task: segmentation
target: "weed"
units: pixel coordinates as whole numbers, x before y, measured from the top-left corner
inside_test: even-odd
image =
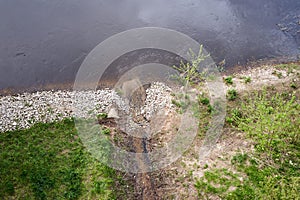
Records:
[[[279,72],[275,70],[275,71],[272,72],[272,74],[276,76],[277,76],[280,80],[283,76],[282,72]]]
[[[189,95],[180,93],[175,95],[175,99],[173,99],[172,98],[171,103],[174,105],[179,109],[177,110],[179,113],[183,113],[188,107],[191,103]]]
[[[106,119],[108,116],[108,114],[106,113],[99,113],[97,116],[98,121],[99,120],[102,119]]]
[[[237,91],[234,89],[229,89],[227,92],[227,96],[228,100],[231,100],[232,101],[236,99],[237,97]]]
[[[181,103],[173,99],[171,100],[173,101],[171,101],[173,105],[174,105],[178,108],[181,108],[182,107]]]
[[[198,98],[201,104],[202,103],[204,105],[209,105],[210,103],[210,102],[209,98],[205,97],[201,97],[199,96]]]
[[[235,108],[236,109],[233,109],[230,113],[230,115],[226,117],[226,121],[231,124],[234,124],[235,123],[235,119],[240,117],[242,116],[240,110]]]
[[[246,84],[251,83],[252,79],[251,81],[251,77],[243,77],[245,85]]]
[[[229,77],[224,78],[225,83],[229,85],[232,85],[233,83],[233,77],[231,76],[227,76]]]
[[[190,84],[193,85],[197,84],[199,81],[203,80],[203,77],[204,73],[200,73],[198,70],[200,63],[201,63],[206,59],[210,56],[209,55],[205,55],[203,51],[203,45],[200,45],[200,49],[197,55],[196,55],[191,49],[189,53],[191,57],[191,63],[187,62],[188,63],[184,63],[182,60],[179,66],[175,66],[174,64],[173,68],[179,72],[181,74],[177,78],[180,82],[184,84],[185,86]]]
[[[207,107],[207,109],[208,113],[212,113],[215,109],[214,108],[210,103]]]
[[[212,113],[215,109],[214,108],[210,103],[210,102],[209,98],[202,96],[204,95],[199,95],[198,97],[198,101],[203,105],[207,106],[207,111],[208,113]]]
[[[296,89],[297,89],[297,86],[295,82],[292,82],[290,85],[291,88]]]
[[[219,72],[224,72],[225,71],[225,67],[224,67],[226,63],[226,60],[225,59],[223,60],[217,64],[217,68]]]
[[[102,134],[107,135],[109,135],[111,133],[110,129],[106,128],[105,127],[102,131]]]
[[[231,163],[234,164],[241,164],[239,165],[245,164],[246,159],[247,161],[248,156],[247,154],[243,154],[239,153],[237,154],[232,158]]]

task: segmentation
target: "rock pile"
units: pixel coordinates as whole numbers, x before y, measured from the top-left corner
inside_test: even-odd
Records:
[[[108,113],[113,104],[127,112],[129,109],[128,105],[125,100],[120,97],[114,90],[104,89],[106,90],[88,91],[46,91],[31,93],[25,93],[13,96],[6,96],[0,97],[0,132],[2,132],[19,129],[26,129],[38,122],[51,122],[60,120],[71,117],[84,118],[97,117],[97,115],[104,112]],[[171,98],[172,100],[171,89],[162,83],[153,83],[146,91],[147,97],[146,102],[142,110],[145,118],[150,118],[153,113],[163,108],[172,108]]]

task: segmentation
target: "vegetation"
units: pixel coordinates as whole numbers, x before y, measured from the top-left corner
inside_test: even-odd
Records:
[[[246,84],[251,83],[252,79],[251,81],[251,77],[243,77],[245,85]]]
[[[205,105],[209,105],[210,104],[210,100],[206,97],[199,96],[199,100],[201,104]]]
[[[250,137],[257,141],[256,149],[268,154],[271,159],[278,159],[282,161],[284,155],[288,153],[300,140],[300,136],[299,132],[300,122],[299,116],[300,106],[296,101],[296,97],[293,95],[290,97],[285,94],[279,94],[277,93],[273,96],[268,96],[266,90],[260,93],[258,91],[253,97],[249,96],[241,105],[239,109],[240,115],[234,115],[233,117],[238,129],[247,133],[249,137]]]
[[[212,105],[211,106],[210,102],[209,98],[208,98],[203,95],[199,95],[198,97],[198,101],[203,105],[208,107],[207,108],[208,113],[212,113],[212,112],[214,109]]]
[[[245,133],[245,137],[254,142],[255,146],[255,152],[250,154],[244,153],[238,153],[231,158],[232,170],[214,168],[206,171],[203,177],[196,180],[195,187],[197,189],[199,197],[205,199],[209,199],[214,196],[224,199],[299,199],[300,187],[300,132],[299,134],[300,120],[299,116],[300,110],[300,105],[295,95],[289,95],[286,93],[273,93],[265,91],[261,91],[248,95],[242,99],[242,103],[231,109],[230,114],[226,120],[233,128]]]
[[[97,118],[101,120],[102,119],[106,119],[108,116],[108,114],[106,113],[101,113],[97,115]]]
[[[179,93],[174,95],[174,99],[172,99],[171,103],[176,106],[178,114],[179,113],[184,113],[190,104],[191,104],[190,97],[186,94]]]
[[[296,89],[297,89],[297,86],[295,82],[292,82],[290,85],[291,88]]]
[[[294,70],[300,70],[300,65],[296,63],[291,63],[287,64],[279,64],[275,66],[276,69],[281,70],[285,70],[289,72],[289,71]]]
[[[229,85],[232,85],[233,83],[233,77],[231,76],[227,76],[229,77],[224,78],[225,83]]]
[[[201,81],[205,80],[204,79],[204,73],[206,72],[199,72],[199,67],[202,62],[209,57],[209,55],[205,55],[203,51],[203,45],[201,45],[199,51],[197,55],[191,50],[190,50],[189,54],[191,58],[192,62],[188,62],[186,63],[182,61],[181,62],[179,66],[171,66],[180,73],[180,76],[173,77],[180,81],[183,85],[190,85],[194,86]]]
[[[204,170],[204,175],[200,178],[193,179],[193,170],[188,171],[188,176],[179,177],[174,181],[182,183],[184,187],[189,188],[191,181],[197,191],[198,198],[203,199],[300,199],[300,134],[299,130],[300,124],[300,109],[298,88],[294,80],[287,85],[290,93],[277,91],[275,87],[261,91],[252,91],[248,94],[238,94],[235,89],[229,89],[226,97],[230,100],[226,120],[226,127],[233,133],[241,133],[242,140],[248,140],[253,145],[254,151],[242,152],[237,152],[230,156],[228,162],[231,166],[227,169],[209,164],[200,167],[196,162],[193,169]],[[120,173],[98,162],[86,151],[79,138],[72,119],[67,119],[61,122],[34,125],[31,129],[0,133],[0,199],[124,199],[124,194],[130,192],[132,188],[128,182],[126,184]],[[183,113],[190,105],[195,116],[199,119],[199,128],[198,139],[203,139],[210,124],[212,113],[216,112],[217,108],[212,106],[209,98],[201,93],[198,97],[198,102],[194,103],[188,94],[172,94],[173,98],[172,103],[176,107],[178,112]],[[203,81],[204,74],[197,71],[199,64],[207,57],[203,54],[201,45],[198,56],[191,52],[194,61],[190,63],[183,63],[178,67],[173,66],[182,74],[177,77],[184,85],[190,84],[197,88]],[[112,137],[116,143],[122,143],[123,138],[112,133],[110,129],[105,127],[99,130],[94,131],[107,137]],[[276,70],[287,70],[291,72],[299,67],[298,65],[277,65]],[[194,155],[198,160],[197,147],[184,154]],[[229,85],[233,84],[232,75],[224,79],[225,83]],[[106,119],[108,114],[102,113],[97,116],[99,121]],[[246,84],[251,82],[251,77],[243,77]],[[281,78],[283,74],[275,70],[274,74]],[[186,163],[182,162],[183,168],[189,167]],[[105,155],[103,159],[110,159],[109,155]]]
[[[81,143],[76,131],[73,120],[67,119],[61,122],[44,124],[35,124],[32,128],[25,130],[13,131],[0,134],[0,195],[0,199],[103,199],[115,199],[121,194],[123,186],[117,188],[116,185],[122,183],[122,180],[116,171],[103,165],[92,157],[87,152]],[[108,135],[108,131],[104,129],[103,133]]]
[[[227,96],[228,100],[231,100],[232,101],[236,99],[237,97],[237,91],[234,89],[229,89],[227,92]]]
[[[276,76],[277,76],[280,80],[283,76],[282,72],[279,72],[275,70],[275,71],[272,72],[272,74]]]

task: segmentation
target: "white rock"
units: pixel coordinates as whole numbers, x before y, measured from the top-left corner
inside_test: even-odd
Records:
[[[97,91],[55,91],[57,92],[49,91],[45,91],[33,93],[26,93],[14,96],[6,96],[0,97],[0,132],[17,129],[17,125],[21,128],[28,128],[37,122],[50,122],[67,117],[77,117],[84,118],[93,116],[99,113],[109,111],[108,117],[119,118],[117,110],[130,114],[130,109],[124,100],[122,100],[115,91],[109,90],[99,90]],[[141,110],[143,115],[149,118],[157,111],[163,108],[172,108],[170,92],[171,94],[171,89],[163,84],[161,83],[154,83],[146,90],[147,98],[144,106]],[[115,105],[118,109],[113,108],[109,110],[107,109],[113,105]],[[31,106],[23,106],[26,101]],[[92,113],[88,113],[89,109],[96,111]],[[35,122],[30,124],[28,120]],[[82,100],[74,102],[76,96],[76,100]],[[15,120],[18,119],[18,124]]]
[[[108,118],[114,118],[118,119],[119,118],[118,113],[115,108],[111,108],[109,112],[108,113]]]

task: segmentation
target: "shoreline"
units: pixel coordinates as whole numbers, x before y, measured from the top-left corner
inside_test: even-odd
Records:
[[[290,98],[295,95],[297,100],[293,103],[299,103],[300,93],[300,63],[293,64],[265,65],[227,75],[222,75],[226,91],[233,90],[237,90],[237,95],[236,99],[227,101],[227,112],[226,123],[221,136],[208,156],[200,160],[198,156],[199,147],[203,146],[203,136],[201,131],[205,131],[210,118],[211,113],[207,110],[209,106],[202,103],[198,110],[203,114],[199,122],[200,130],[191,147],[183,155],[180,159],[164,169],[159,173],[142,174],[141,176],[124,176],[126,181],[126,192],[130,184],[134,189],[127,195],[140,195],[140,191],[148,191],[156,194],[160,197],[175,195],[179,196],[185,199],[196,199],[200,194],[201,188],[196,185],[207,178],[207,173],[214,173],[216,169],[222,168],[227,169],[231,173],[236,173],[236,166],[232,163],[232,159],[236,157],[241,151],[243,155],[250,155],[252,159],[256,154],[255,143],[255,137],[251,140],[246,138],[246,132],[242,132],[232,126],[229,120],[233,120],[233,116],[235,110],[240,108],[241,103],[248,103],[246,98],[251,99],[252,95],[255,96],[256,92],[265,91],[269,93],[270,97],[276,93],[285,94]],[[46,119],[55,121],[55,125],[68,116],[64,115],[59,116],[60,112],[67,111],[74,92],[57,90],[59,91],[46,91],[31,93],[25,93],[12,96],[0,96],[0,114],[7,113],[3,106],[17,106],[15,111],[18,117],[20,113],[27,114],[37,116],[45,111],[47,112]],[[163,121],[159,118],[150,120],[151,127],[161,125],[162,121],[164,126],[160,129],[154,131],[161,131],[147,142],[143,147],[149,150],[166,146],[176,131],[176,117],[177,112],[176,107],[171,100],[174,93],[166,86],[162,83],[157,83],[156,87],[150,86],[146,91],[148,106],[144,111],[160,110],[163,108],[169,108],[169,113]],[[108,137],[115,142],[116,145],[125,149],[129,148],[140,151],[143,144],[136,140],[132,140],[124,134],[112,124],[102,122],[98,119],[99,124],[110,131]],[[85,91],[88,95],[84,95],[92,99],[99,98],[99,105],[103,105],[103,107],[98,107],[98,111],[108,111],[113,99],[118,99],[118,92],[107,89],[108,90]],[[1,132],[1,123],[4,123],[0,118],[0,134],[6,135],[11,134],[13,138],[21,135],[18,131],[13,134],[9,132]],[[243,184],[244,177],[250,177],[239,173],[239,183]],[[47,107],[42,106],[49,104],[56,108],[50,112]],[[254,105],[262,105],[263,102],[257,101],[253,101]],[[35,105],[35,100],[41,101],[40,107]],[[237,192],[236,187],[231,187],[230,192]],[[68,152],[74,150],[64,149],[58,152]],[[89,114],[97,115],[95,112],[89,113],[89,109],[84,109]],[[260,154],[258,159],[265,158],[265,154]],[[3,99],[11,99],[3,105]],[[186,190],[186,184],[191,186],[189,191]],[[96,106],[89,101],[87,106]],[[111,186],[113,191],[117,190],[115,186]],[[278,107],[274,106],[277,113]],[[79,138],[75,133],[74,138]],[[32,112],[39,108],[38,112]],[[211,194],[204,190],[205,194]],[[219,194],[215,194],[210,197],[214,197]],[[48,115],[54,118],[47,118]],[[19,123],[13,120],[12,123]],[[279,103],[284,102],[279,99]],[[65,114],[75,114],[70,112]],[[290,159],[287,154],[286,159]],[[233,186],[236,184],[229,183]],[[202,89],[198,90],[202,93]],[[271,116],[267,114],[263,116]],[[66,134],[62,130],[62,134]],[[50,126],[50,131],[53,131]]]
[[[296,55],[294,56],[283,56],[274,58],[270,58],[262,59],[254,61],[250,61],[243,65],[239,65],[237,64],[234,66],[229,67],[225,67],[224,71],[220,72],[223,76],[230,75],[257,68],[261,67],[263,65],[271,65],[286,64],[293,63],[300,64],[300,55]],[[51,83],[32,86],[24,87],[11,87],[3,89],[0,89],[0,97],[5,96],[12,95],[16,95],[24,93],[31,93],[45,91],[57,91],[61,90],[66,91],[72,91],[73,87],[74,81],[66,81],[68,82],[55,83]],[[98,89],[102,89],[113,88],[114,84],[118,81],[117,80],[109,79],[105,79],[98,84]]]
[[[78,92],[70,90],[65,86],[65,90],[58,89],[52,89],[40,91],[27,92],[11,94],[3,96],[0,95],[0,132],[3,132],[20,128],[28,128],[37,122],[50,122],[74,116],[73,112],[74,108],[73,102]],[[285,84],[295,87],[299,90],[300,76],[300,61],[287,64],[281,64],[261,65],[254,68],[251,68],[227,75],[229,73],[222,73],[222,75],[226,92],[229,90],[236,90],[237,93],[250,92],[264,87],[273,86],[279,89]],[[103,89],[98,89],[95,91],[87,91],[81,92],[86,98],[97,101],[97,105],[93,105],[97,108],[97,112],[104,112],[108,113],[110,108],[114,102],[117,102],[120,106],[125,108],[127,106],[121,100],[120,96],[113,90],[107,87]],[[150,87],[151,99],[147,101],[149,106],[144,113],[152,113],[156,103],[159,107],[167,105],[170,109],[172,99],[169,87],[162,83],[158,83],[158,87]],[[82,106],[96,116],[95,109],[86,104]],[[225,79],[229,76],[232,80],[232,84],[227,84]],[[80,117],[87,117],[88,113],[80,113]],[[247,78],[248,82],[244,79]],[[63,85],[67,86],[71,85]]]
[[[128,112],[129,108],[125,100],[114,90],[106,89],[91,91],[69,91],[65,90],[49,91],[39,91],[32,93],[25,93],[0,97],[0,133],[3,132],[29,128],[40,121],[45,123],[63,120],[65,118],[75,117],[82,118],[96,118],[96,116],[102,113],[109,113],[110,110],[116,106],[124,112]],[[147,97],[145,105],[143,107],[143,114],[145,118],[149,118],[152,114],[154,112],[165,107],[170,108],[172,107],[171,100],[170,88],[161,83],[153,83],[146,91]],[[75,109],[79,107],[81,109]]]

